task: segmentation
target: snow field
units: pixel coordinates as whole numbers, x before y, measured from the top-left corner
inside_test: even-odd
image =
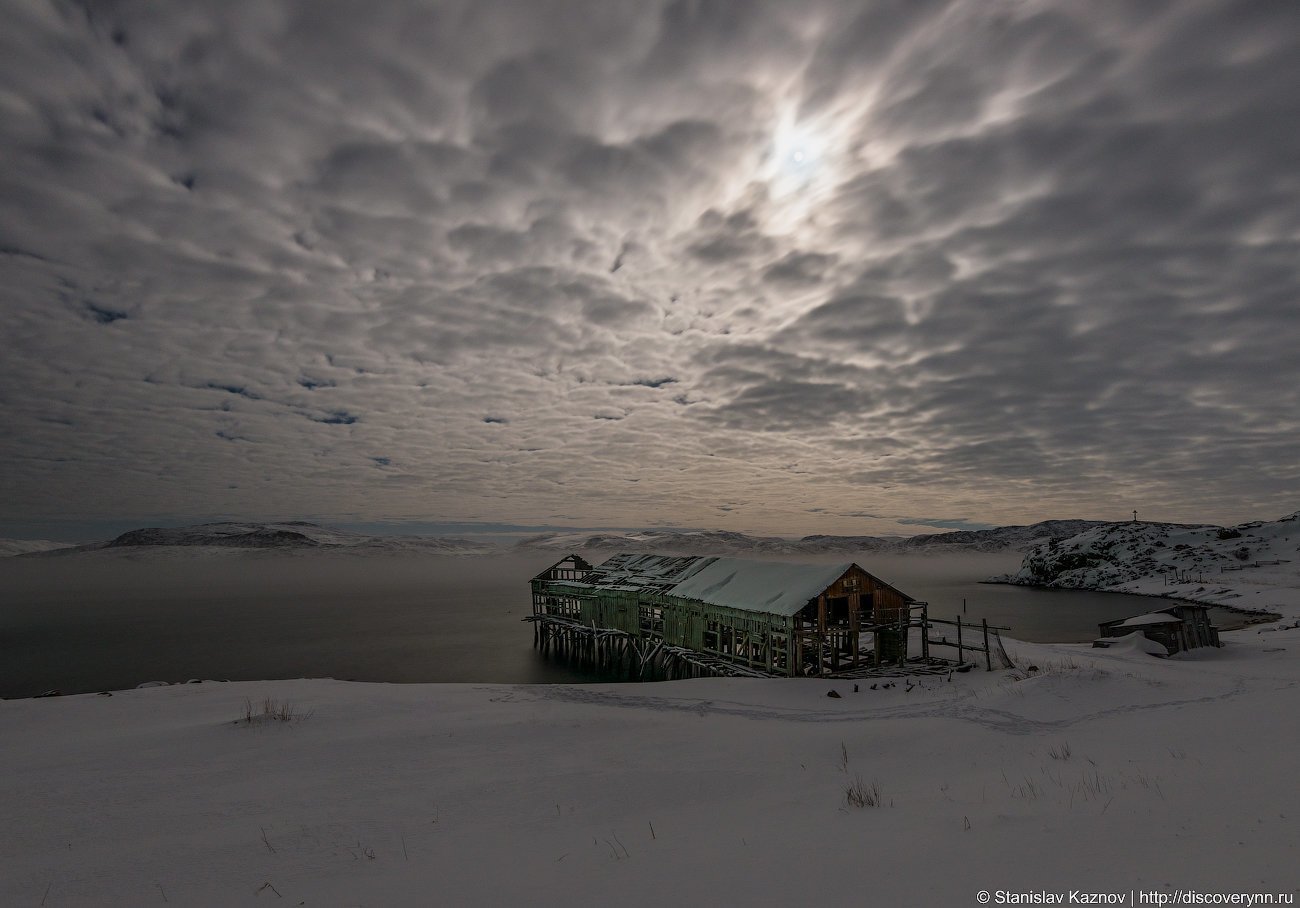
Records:
[[[912,905],[973,904],[978,889],[1200,888],[1212,891],[1295,891],[1300,787],[1294,784],[1299,627],[1262,633],[1253,628],[1225,635],[1228,646],[1162,660],[1131,650],[1008,643],[1022,670],[886,683],[806,681],[699,680],[657,684],[579,686],[383,685],[320,680],[195,684],[98,695],[0,702],[0,793],[8,832],[0,841],[0,905],[567,905],[789,905],[820,899]],[[257,704],[268,696],[292,707],[303,719],[242,724],[245,697]],[[857,780],[880,791],[879,807],[850,807],[845,791]]]

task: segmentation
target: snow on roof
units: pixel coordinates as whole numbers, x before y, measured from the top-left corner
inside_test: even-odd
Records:
[[[1169,655],[1167,648],[1162,644],[1148,639],[1139,631],[1132,631],[1125,635],[1101,638],[1094,642],[1094,646],[1099,644],[1104,648],[1112,648],[1139,651],[1152,655],[1165,656]]]
[[[853,565],[848,562],[833,564],[816,564],[750,560],[715,556],[668,556],[637,554],[619,554],[610,558],[579,580],[554,582],[557,587],[653,591],[724,607],[787,616],[792,616],[845,573]]]
[[[721,557],[704,559],[702,564],[668,591],[670,595],[720,606],[788,616],[792,616],[849,570],[851,563],[827,564],[804,564],[783,562],[755,561]]]
[[[1133,626],[1178,623],[1181,623],[1181,619],[1168,613],[1162,612],[1156,612],[1133,617],[1127,619],[1113,626],[1116,627],[1128,627]]]

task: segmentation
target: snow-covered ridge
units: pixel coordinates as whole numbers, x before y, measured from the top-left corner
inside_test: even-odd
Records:
[[[546,533],[526,538],[514,546],[520,552],[637,552],[687,554],[792,556],[868,552],[917,553],[1027,551],[1021,571],[1002,581],[1067,588],[1104,589],[1176,568],[1184,571],[1281,558],[1262,543],[1277,536],[1275,526],[1293,528],[1300,525],[1295,514],[1271,524],[1256,522],[1233,528],[1146,523],[1106,523],[1082,520],[1049,520],[1030,525],[901,537],[810,535],[798,539],[749,535],[733,531],[664,529],[597,533]],[[303,521],[265,522],[228,521],[169,528],[150,527],[128,531],[109,541],[77,546],[35,541],[0,541],[0,553],[41,558],[89,552],[124,555],[171,552],[207,553],[344,551],[359,554],[501,554],[502,547],[475,538],[430,536],[371,536]],[[1206,551],[1190,551],[1202,543],[1215,543]],[[1242,547],[1264,555],[1244,557]]]
[[[875,551],[920,552],[935,550],[992,552],[1025,549],[1048,539],[1068,537],[1107,524],[1083,520],[1050,520],[1031,525],[902,537],[812,535],[797,539],[752,536],[730,531],[694,531],[667,529],[620,533],[547,533],[524,539],[517,545],[520,549],[553,551],[640,552],[691,554],[763,554],[788,555]]]
[[[797,539],[772,536],[756,536],[725,530],[685,530],[668,528],[625,532],[544,533],[521,540],[513,547],[520,552],[635,552],[728,555],[810,555],[880,551],[911,553],[965,551],[991,552],[1026,549],[1047,539],[1067,537],[1105,524],[1081,520],[1049,520],[1031,525],[902,537],[812,535]],[[297,552],[315,551],[349,551],[357,554],[384,553],[436,554],[500,554],[504,549],[487,541],[461,537],[413,536],[371,536],[303,521],[263,522],[225,521],[178,527],[148,527],[128,531],[109,541],[76,546],[51,542],[0,540],[0,555],[61,555],[90,552],[117,553],[123,555],[177,551],[234,554],[243,551]]]
[[[61,556],[90,552],[121,553],[157,552],[170,550],[239,552],[252,550],[290,553],[312,551],[343,551],[359,554],[480,554],[499,551],[498,547],[482,541],[457,537],[411,536],[370,536],[302,521],[289,521],[280,523],[220,522],[169,528],[151,527],[128,531],[109,541],[31,553],[33,557]]]
[[[1300,616],[1300,511],[1273,521],[1255,521],[1233,527],[1132,522],[1098,526],[1066,539],[1045,542],[1029,549],[1017,574],[992,579],[997,582],[1067,589],[1083,589],[1158,595],[1222,605],[1253,611],[1277,611],[1289,617]]]
[[[72,544],[46,540],[5,539],[0,539],[0,557],[47,551],[69,547]]]
[[[941,548],[991,552],[1010,550],[1024,550],[1049,540],[1069,537],[1085,531],[1111,525],[1104,522],[1084,520],[1048,520],[1025,526],[1008,526],[985,530],[959,531],[937,534],[914,536],[901,541],[901,548],[907,550]]]
[[[588,533],[547,533],[523,539],[516,545],[516,549],[564,552],[578,551],[607,552],[641,552],[695,554],[752,553],[785,554],[793,551],[791,540],[778,537],[758,537],[730,531],[700,531],[664,529],[626,532]]]

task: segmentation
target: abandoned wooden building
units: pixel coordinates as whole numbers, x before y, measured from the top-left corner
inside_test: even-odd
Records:
[[[852,563],[817,564],[746,560],[732,557],[619,554],[595,567],[577,555],[568,556],[532,579],[534,643],[543,650],[569,648],[598,668],[630,667],[632,674],[650,663],[669,661],[667,677],[697,674],[777,676],[850,675],[856,671],[906,663],[911,628],[921,627],[919,659],[929,660],[925,605]],[[982,649],[972,639],[965,650]]]
[[[1210,622],[1207,606],[1189,603],[1181,603],[1155,612],[1099,624],[1101,636],[1093,645],[1104,647],[1131,633],[1140,633],[1148,639],[1165,647],[1169,655],[1193,648],[1209,646],[1220,646],[1218,628]]]

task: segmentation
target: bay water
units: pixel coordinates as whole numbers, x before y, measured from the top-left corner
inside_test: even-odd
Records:
[[[560,558],[554,553],[451,557],[310,553],[298,555],[231,553],[199,554],[183,550],[140,554],[116,552],[0,559],[0,698],[27,697],[55,688],[66,694],[129,688],[146,681],[247,680],[310,677],[392,682],[561,683],[607,680],[542,657],[532,648],[530,578]],[[1097,636],[1097,623],[1153,610],[1163,603],[1144,597],[981,584],[983,578],[1017,569],[1019,553],[940,555],[862,555],[821,556],[821,561],[852,561],[918,599],[930,602],[930,616],[1010,626],[1007,636],[1038,642],[1085,642]],[[1241,622],[1232,612],[1214,615],[1221,628]]]

